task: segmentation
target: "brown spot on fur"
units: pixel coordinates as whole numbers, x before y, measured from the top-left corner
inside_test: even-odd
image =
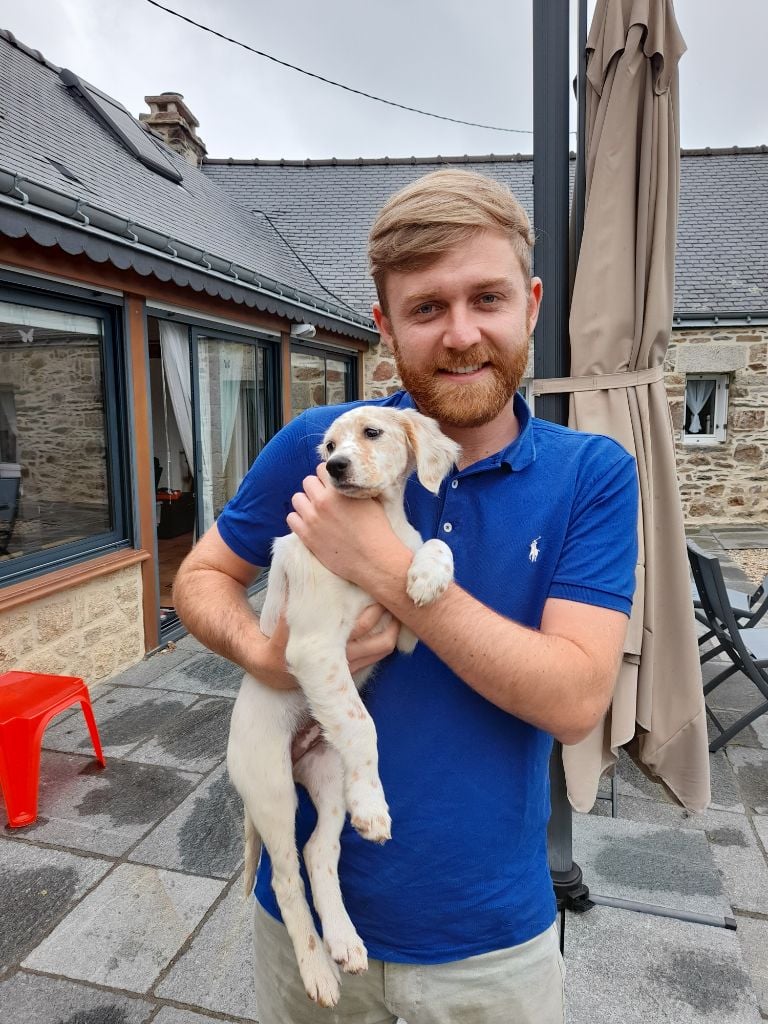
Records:
[[[354,781],[358,781],[360,776],[358,771],[354,771],[352,775],[352,780]]]
[[[310,935],[308,941],[308,947],[310,951],[314,951],[316,947],[316,941],[314,936]]]

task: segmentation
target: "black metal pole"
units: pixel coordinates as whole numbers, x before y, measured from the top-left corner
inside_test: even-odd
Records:
[[[534,348],[534,371],[537,378],[567,377],[569,373],[569,343],[568,324],[571,269],[569,232],[569,0],[533,0],[534,204],[534,223],[536,234],[534,265],[536,275],[542,278],[545,288],[543,305],[535,333]],[[581,870],[572,857],[572,820],[563,767],[561,745],[555,741],[550,767],[551,811],[548,836],[550,869],[559,906],[583,911],[591,906]],[[564,425],[568,418],[568,394],[550,394],[536,397],[536,415]]]

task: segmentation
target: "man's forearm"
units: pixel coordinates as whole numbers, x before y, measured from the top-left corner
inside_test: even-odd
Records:
[[[174,589],[174,598],[177,614],[187,629],[208,648],[234,662],[266,684],[279,689],[291,689],[297,685],[285,668],[284,663],[277,661],[268,639],[260,630],[258,617],[248,602],[246,590],[241,584],[214,570],[190,567],[179,574]]]
[[[488,700],[505,710],[549,732],[564,743],[575,743],[588,734],[604,713],[610,692],[606,687],[606,667],[597,665],[574,641],[522,626],[496,613],[454,584],[433,604],[418,608],[406,594],[406,576],[411,557],[408,551],[393,553],[385,570],[380,565],[360,584],[414,633],[465,682]],[[613,636],[606,638],[606,647],[616,647]],[[611,673],[610,658],[607,673]]]

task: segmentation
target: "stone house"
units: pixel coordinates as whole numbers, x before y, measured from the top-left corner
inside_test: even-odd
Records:
[[[280,425],[307,406],[383,394],[397,386],[394,365],[381,351],[369,310],[374,291],[366,273],[367,228],[384,199],[411,179],[447,164],[476,169],[508,183],[532,213],[532,160],[523,156],[360,160],[244,161],[208,159],[195,119],[178,93],[153,96],[140,122],[111,98],[0,30],[0,645],[0,671],[21,667],[105,679],[181,633],[172,605],[171,583],[181,558],[237,488],[250,462]],[[765,408],[768,329],[768,149],[684,153],[675,322],[667,375],[685,512],[692,523],[765,519],[768,503]]]

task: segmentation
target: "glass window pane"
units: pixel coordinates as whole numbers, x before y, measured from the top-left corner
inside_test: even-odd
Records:
[[[114,527],[111,506],[102,361],[103,327],[102,319],[0,301],[0,560],[33,554],[110,531]]]
[[[348,378],[350,370],[350,364],[346,361],[328,357],[326,361],[326,396],[327,404],[339,404],[347,401],[348,389]]]
[[[307,409],[326,404],[325,389],[325,361],[322,355],[309,352],[291,351],[291,408],[294,416]]]
[[[199,339],[198,351],[201,433],[203,526],[207,529],[236,492],[260,445],[258,432],[259,408],[257,346],[208,337]]]

